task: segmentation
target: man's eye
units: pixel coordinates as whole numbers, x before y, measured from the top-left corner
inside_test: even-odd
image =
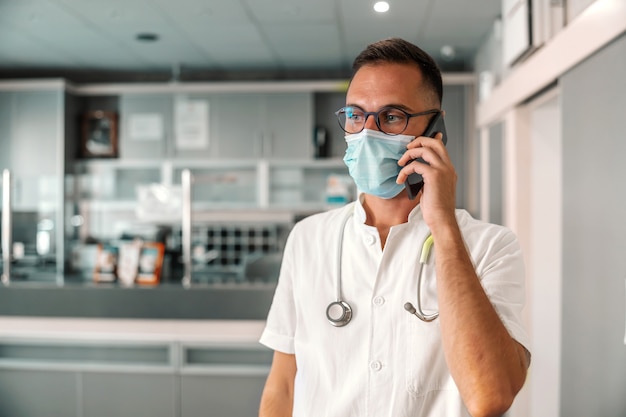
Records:
[[[363,116],[362,114],[358,112],[354,112],[350,111],[351,112],[346,112],[346,118],[352,121],[357,121],[361,120]]]
[[[396,123],[404,121],[405,117],[405,115],[401,113],[397,112],[386,112],[382,114],[381,115],[381,119],[382,119],[384,123]]]

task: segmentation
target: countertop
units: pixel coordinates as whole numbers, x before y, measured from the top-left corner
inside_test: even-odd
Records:
[[[168,283],[152,286],[142,286],[126,287],[118,285],[70,282],[59,284],[52,282],[15,282],[8,285],[0,285],[0,316],[33,317],[54,317],[106,319],[214,320],[265,320],[274,294],[275,284],[246,283],[232,284],[205,284],[199,283],[186,287],[180,284]]]
[[[0,339],[50,339],[71,341],[82,340],[161,342],[210,343],[257,343],[266,322],[259,320],[161,320],[66,318],[28,317],[0,317]]]

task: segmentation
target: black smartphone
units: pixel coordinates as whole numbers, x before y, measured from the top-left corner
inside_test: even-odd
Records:
[[[432,119],[422,136],[435,137],[437,133],[441,132],[443,136],[442,140],[445,146],[447,143],[447,135],[443,116],[443,112],[439,112]],[[415,198],[424,185],[422,176],[417,173],[411,173],[405,182],[405,187],[407,191],[408,198],[411,200],[415,199]],[[426,163],[422,158],[418,158],[408,163],[415,161]]]

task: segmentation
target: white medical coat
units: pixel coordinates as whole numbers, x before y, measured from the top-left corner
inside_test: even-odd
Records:
[[[260,343],[276,350],[295,355],[297,364],[293,416],[336,417],[461,417],[469,416],[447,366],[442,347],[439,320],[426,323],[406,311],[403,306],[408,301],[415,305],[420,251],[429,233],[419,206],[410,213],[408,222],[391,228],[383,251],[377,229],[365,224],[366,215],[360,201],[350,205],[306,218],[295,225],[286,243],[278,284]],[[515,235],[506,228],[474,220],[465,210],[456,210],[457,219],[481,283],[501,319],[513,338],[528,348],[527,335],[521,324],[521,311],[524,300],[524,264]],[[326,319],[326,307],[336,299],[338,252],[342,250],[341,284],[342,299],[352,305],[353,319],[344,327],[334,327]],[[427,314],[438,310],[433,250],[424,268],[422,282],[422,308]],[[355,213],[345,226],[342,248],[339,245],[342,220],[351,212]]]

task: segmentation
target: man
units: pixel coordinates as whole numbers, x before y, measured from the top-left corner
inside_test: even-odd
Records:
[[[456,174],[439,132],[433,138],[421,136],[431,121],[439,116],[442,97],[441,75],[433,59],[416,46],[399,39],[389,39],[370,45],[355,59],[345,107],[336,113],[347,135],[346,164],[360,191],[359,200],[345,207],[309,217],[295,225],[287,241],[277,289],[261,342],[276,351],[261,401],[260,416],[397,417],[499,416],[507,410],[523,385],[529,361],[526,335],[521,325],[520,312],[523,302],[523,260],[515,236],[505,228],[473,220],[465,210],[455,210]],[[404,185],[410,173],[423,176],[423,186],[415,199],[408,198]],[[434,256],[420,268],[420,253],[427,236],[432,235]],[[429,317],[417,318],[423,308]]]

